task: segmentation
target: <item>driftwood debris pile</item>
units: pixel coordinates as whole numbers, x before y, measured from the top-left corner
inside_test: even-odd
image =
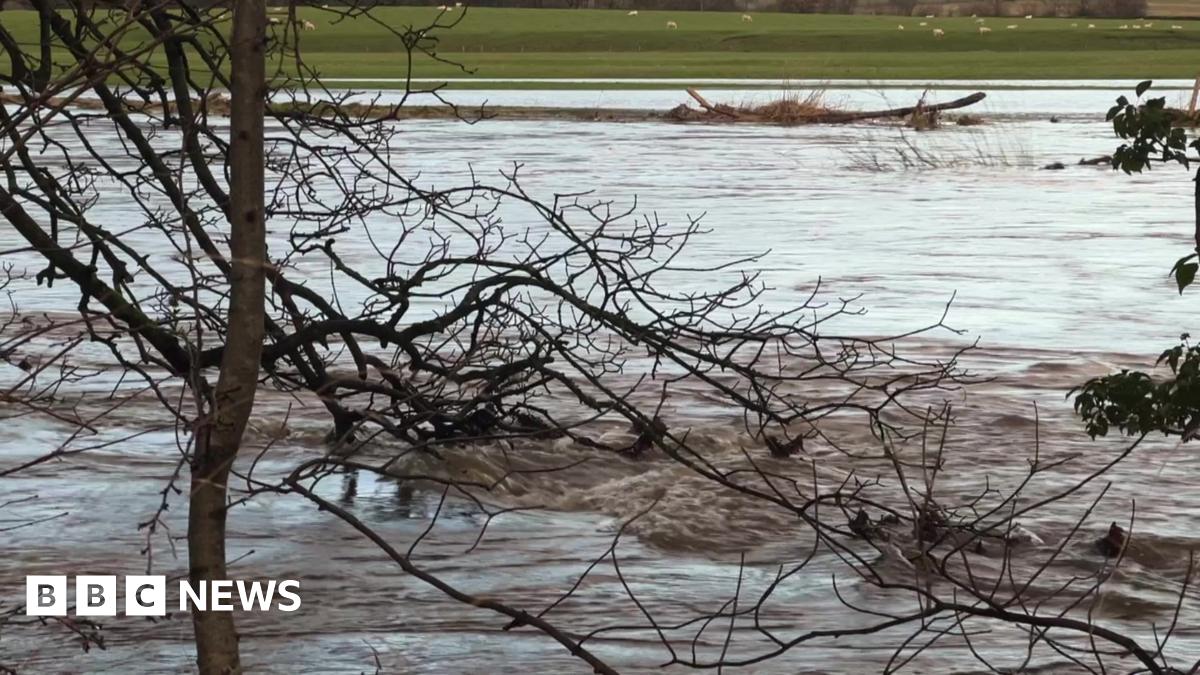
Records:
[[[667,113],[667,119],[682,122],[754,123],[787,125],[848,123],[867,120],[921,117],[927,118],[942,111],[962,108],[982,101],[987,95],[982,92],[977,92],[965,97],[944,103],[934,104],[919,103],[913,106],[873,111],[849,111],[833,109],[822,105],[819,96],[788,98],[755,107],[736,107],[723,104],[712,104],[693,88],[686,91],[699,105],[699,110],[682,103]]]
[[[922,129],[936,127],[940,111],[965,107],[983,100],[986,95],[981,92],[949,102],[873,111],[847,111],[825,106],[820,91],[804,96],[788,97],[762,105],[737,107],[710,103],[694,89],[687,89],[688,94],[700,104],[699,109],[682,104],[668,111],[635,109],[562,107],[489,106],[470,110],[446,106],[401,106],[358,102],[290,101],[268,104],[268,113],[279,116],[332,118],[342,116],[357,120],[466,119],[472,121],[495,120],[548,120],[610,122],[738,123],[785,125],[834,124],[876,119],[903,119],[912,127]],[[15,94],[0,91],[0,104],[103,111],[106,105],[98,99],[74,96],[34,98],[28,101]],[[223,93],[213,92],[203,99],[193,99],[192,107],[204,114],[225,115],[229,114],[229,100]],[[162,102],[125,99],[123,103],[127,112],[162,116],[164,107]]]

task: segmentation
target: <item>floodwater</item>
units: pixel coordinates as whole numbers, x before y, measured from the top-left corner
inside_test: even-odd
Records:
[[[1012,488],[1026,471],[1036,443],[1044,458],[1078,458],[1034,482],[1030,494],[1045,495],[1092,470],[1124,447],[1118,439],[1091,442],[1071,415],[1067,392],[1086,378],[1126,366],[1150,368],[1154,356],[1192,328],[1194,297],[1176,293],[1166,271],[1189,248],[1192,215],[1188,172],[1167,168],[1133,178],[1075,162],[1111,152],[1116,144],[1102,117],[1123,83],[1106,88],[998,89],[976,110],[989,124],[920,133],[872,124],[801,128],[557,122],[406,122],[400,166],[423,186],[445,187],[521,165],[525,190],[537,195],[586,190],[670,222],[701,216],[708,231],[689,246],[686,261],[697,266],[768,251],[757,266],[770,290],[763,302],[783,309],[820,286],[825,300],[849,299],[866,313],[841,319],[827,330],[870,335],[900,334],[945,320],[961,334],[941,331],[921,343],[930,354],[979,340],[967,363],[993,380],[950,395],[959,412],[946,444],[946,493],[962,497],[989,485]],[[485,518],[464,500],[449,500],[438,510],[440,493],[363,474],[329,478],[321,489],[404,550],[438,517],[413,559],[463,590],[537,612],[567,591],[630,518],[617,547],[620,577],[609,559],[597,566],[575,596],[547,616],[573,635],[611,626],[587,644],[621,672],[655,672],[672,657],[641,608],[666,626],[715,611],[736,595],[751,599],[810,553],[811,537],[789,514],[737,499],[667,457],[621,458],[556,443],[513,448],[471,447],[446,452],[449,470],[488,483],[514,468],[572,467],[562,471],[511,477],[486,497],[491,507],[528,509],[496,517],[473,549]],[[298,578],[304,605],[299,612],[240,615],[245,661],[254,672],[419,672],[589,672],[553,640],[526,627],[502,632],[506,618],[456,602],[403,573],[369,541],[297,496],[258,496],[230,511],[230,555],[239,578]],[[175,431],[149,399],[108,414],[102,439],[140,434],[113,446],[93,449],[0,480],[0,611],[22,602],[27,574],[184,573],[185,500],[176,495],[147,561],[144,522],[154,514],[179,457]],[[1107,477],[1111,484],[1077,542],[1102,534],[1112,519],[1127,522],[1136,503],[1136,550],[1093,608],[1096,620],[1151,642],[1151,625],[1169,625],[1196,533],[1192,519],[1200,505],[1195,454],[1170,442],[1152,438]],[[178,615],[163,620],[113,619],[104,628],[107,649],[84,652],[62,627],[11,626],[0,633],[0,665],[26,672],[188,672],[191,666],[190,621]],[[912,610],[858,580],[825,551],[780,586],[761,621],[787,640],[811,630],[863,624],[834,594],[830,579],[850,604]],[[873,672],[883,670],[912,631],[888,631],[867,637],[807,642],[744,672]],[[323,451],[324,419],[305,401],[263,394],[251,440],[263,447],[285,415],[290,435],[273,443],[257,470],[276,475]],[[737,465],[748,442],[724,408],[683,388],[663,408],[674,429],[687,428],[723,467]],[[631,91],[464,91],[451,94],[462,103],[668,108],[686,100],[679,90]],[[977,652],[1001,668],[1022,664],[1022,633],[993,627],[967,641],[950,639],[906,664],[908,672],[978,672]],[[730,630],[727,619],[665,631],[669,641],[684,657],[752,659],[774,648],[748,617]],[[47,452],[64,441],[64,428],[12,413],[0,430],[0,471]],[[818,452],[805,460],[761,460],[773,471],[834,487],[850,470],[887,475],[885,465]],[[1064,537],[1104,485],[1094,485],[1022,522],[1053,546]],[[1189,589],[1168,655],[1188,665],[1200,656],[1200,599]],[[869,108],[909,104],[926,89],[842,88],[826,93],[835,103]],[[18,298],[26,311],[69,311],[78,300],[61,286],[23,289]],[[1080,542],[1066,546],[1061,573],[1094,571],[1103,563]],[[712,101],[743,102],[772,95],[724,83],[705,92]],[[853,450],[878,455],[867,434],[849,434]],[[1063,656],[1039,647],[1033,664],[1061,664]],[[429,457],[404,465],[413,473],[440,470]],[[0,229],[0,249],[20,246],[13,233]],[[120,203],[100,202],[109,219],[122,216]],[[931,100],[958,97],[962,90],[934,91]]]

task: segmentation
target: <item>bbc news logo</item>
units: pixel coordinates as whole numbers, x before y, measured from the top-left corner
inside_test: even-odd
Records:
[[[177,603],[170,603],[180,611],[268,611],[292,612],[300,609],[299,582],[295,580],[269,581],[217,580],[193,584],[187,580],[179,580],[177,587]],[[168,612],[168,578],[160,575],[131,575],[124,577],[124,614],[128,616],[166,616]],[[74,576],[75,616],[116,616],[118,612],[118,576]],[[30,616],[68,616],[69,577],[57,575],[32,575],[26,577],[26,614]]]

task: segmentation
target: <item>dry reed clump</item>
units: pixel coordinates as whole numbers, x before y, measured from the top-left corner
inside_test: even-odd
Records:
[[[940,114],[936,111],[927,111],[919,109],[908,116],[904,125],[917,131],[926,131],[935,129],[939,127],[941,123]]]
[[[793,124],[802,123],[826,117],[839,111],[825,104],[823,90],[814,90],[806,93],[790,92],[780,99],[761,105],[739,107],[737,112],[741,115],[756,118],[765,122],[781,124]]]

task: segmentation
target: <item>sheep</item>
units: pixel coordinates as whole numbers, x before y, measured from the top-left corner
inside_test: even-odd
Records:
[[[278,25],[282,23],[282,22],[279,18],[275,17],[269,17],[268,22],[273,25]]]
[[[928,26],[928,22],[920,22],[919,26],[923,27],[927,27]]]
[[[1143,27],[1140,25],[1135,24],[1130,27],[1134,30],[1139,30]]]
[[[976,24],[981,24],[985,23],[985,19],[981,18],[977,18],[975,21]]]
[[[1122,25],[1117,28],[1120,30],[1127,30],[1129,29],[1129,25]]]
[[[1079,24],[1077,23],[1072,23],[1071,26],[1073,28],[1078,28]]]
[[[753,17],[749,15],[745,14],[744,13],[741,17],[741,21],[744,22],[753,22]]]
[[[1145,23],[1144,26],[1144,28],[1152,28],[1154,24],[1152,23]]]
[[[931,19],[935,18],[935,15],[931,14],[925,16],[926,19]]]
[[[304,20],[302,26],[303,24],[303,30],[308,31],[315,31],[317,27],[313,22],[309,20]]]
[[[1032,14],[1028,14],[1030,15],[1026,15],[1025,18],[1026,20],[1030,20],[1034,18]]]
[[[632,10],[628,12],[627,11],[627,16],[635,16],[639,15],[637,10]]]
[[[446,5],[440,5],[435,8],[438,10],[444,12],[449,10],[449,7]]]
[[[1088,24],[1087,28],[1090,29],[1095,29],[1097,25],[1093,24]]]
[[[1172,25],[1171,28],[1173,30],[1182,30],[1184,26],[1180,25]]]
[[[944,29],[936,28],[932,30],[934,38],[942,38],[945,34]]]
[[[454,5],[455,8],[461,8],[463,7],[463,3],[461,2],[455,2]]]
[[[993,31],[989,28],[980,26],[978,30],[980,34],[986,34],[991,32]]]
[[[666,28],[669,29],[678,29],[678,24],[674,21],[667,21],[666,24]]]
[[[1018,28],[1018,25],[1014,24],[1006,25],[1006,29],[1012,30]]]
[[[905,26],[901,24],[897,26],[897,30],[903,31],[904,29],[905,31]]]

